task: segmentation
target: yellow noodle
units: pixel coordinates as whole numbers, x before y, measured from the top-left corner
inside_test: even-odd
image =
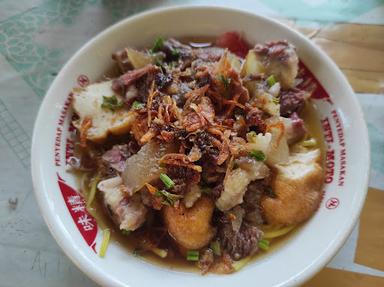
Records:
[[[264,225],[262,228],[262,229],[264,233],[263,239],[271,239],[279,237],[284,235],[288,233],[295,228],[296,225],[282,226],[272,226]]]
[[[90,207],[95,197],[95,196],[97,189],[97,185],[100,180],[99,176],[98,175],[93,178],[92,179],[90,183],[90,189],[87,200],[87,210]]]

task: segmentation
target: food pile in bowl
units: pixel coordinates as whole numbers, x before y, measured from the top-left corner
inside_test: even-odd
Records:
[[[214,39],[199,41],[157,38],[152,47],[138,49],[129,47],[116,51],[112,56],[120,73],[82,88],[73,88],[74,126],[77,130],[75,155],[69,162],[81,181],[81,191],[91,212],[98,218],[106,215],[110,221],[110,228],[126,241],[135,252],[143,257],[153,253],[166,263],[175,261],[198,267],[202,273],[231,273],[238,270],[258,254],[267,252],[277,242],[286,236],[314,214],[322,199],[324,179],[320,125],[310,99],[316,84],[309,85],[305,75],[299,72],[299,60],[294,46],[283,40],[257,44],[253,48],[236,32],[227,32]]]

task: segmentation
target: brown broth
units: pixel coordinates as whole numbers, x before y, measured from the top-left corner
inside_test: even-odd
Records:
[[[122,234],[107,214],[102,201],[101,194],[97,194],[95,199],[89,212],[94,216],[100,228],[103,229],[109,228],[111,231],[111,242],[119,245],[123,247],[132,255],[137,256],[141,259],[154,264],[171,269],[175,269],[192,272],[193,271],[198,271],[196,263],[187,261],[185,259],[174,246],[171,246],[170,255],[166,258],[161,258],[154,254],[148,251],[140,252],[138,253],[135,251],[140,244],[140,238],[138,238],[134,232],[128,235]],[[301,114],[301,116],[304,120],[309,134],[316,139],[318,146],[321,150],[322,158],[324,158],[324,142],[317,110],[315,106],[309,100]],[[303,223],[296,227],[286,235],[270,240],[270,248],[267,252],[261,251],[252,258],[252,261],[259,260],[264,257],[270,255],[281,247],[293,237],[305,223]],[[161,215],[156,212],[157,217]]]
[[[137,254],[136,249],[141,243],[136,231],[128,235],[122,234],[107,214],[102,201],[101,194],[97,194],[92,206],[89,211],[95,218],[100,228],[105,229],[107,228],[111,230],[111,237],[110,241],[123,247],[127,250],[127,256],[131,255],[136,256],[143,260],[166,268],[192,272],[198,270],[195,262],[189,262],[180,254],[175,245],[171,243],[171,239],[168,240],[169,246],[169,256],[165,258],[161,258],[149,251],[141,252]],[[320,147],[323,164],[324,162],[324,141],[321,126],[316,108],[312,102],[308,101],[300,115],[304,121],[309,135],[316,139],[318,149]],[[292,238],[301,228],[305,223],[296,227],[286,235],[270,240],[270,248],[267,252],[261,251],[256,254],[251,261],[259,260],[264,257],[270,255],[280,248]],[[178,39],[184,43],[205,43],[207,47],[210,43],[214,43],[214,37],[187,36]],[[104,77],[112,78],[118,75],[116,66],[111,66],[106,72]],[[140,233],[150,228],[144,227],[140,228]],[[155,214],[160,217],[159,213]]]

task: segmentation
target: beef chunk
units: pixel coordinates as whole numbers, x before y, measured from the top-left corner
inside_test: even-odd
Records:
[[[280,96],[280,115],[284,117],[290,117],[294,112],[298,113],[303,109],[305,102],[304,98],[307,92],[296,89],[292,89],[287,91],[282,91],[281,95]]]
[[[176,40],[172,38],[170,38],[164,42],[164,44],[161,50],[166,54],[166,60],[167,62],[176,60],[181,59],[185,59],[191,56],[191,54],[192,50],[190,46],[186,45],[183,44]]]
[[[249,184],[246,192],[244,196],[244,201],[242,205],[245,211],[245,215],[244,220],[250,224],[254,226],[258,226],[264,223],[263,222],[260,203],[263,196],[265,187],[260,179],[259,181],[255,181]]]
[[[113,91],[122,95],[124,95],[127,88],[128,87],[132,84],[136,82],[140,79],[149,74],[153,74],[159,70],[159,68],[153,65],[148,65],[142,68],[128,71],[117,79],[113,80],[112,87]]]
[[[219,236],[221,243],[222,247],[234,260],[238,260],[247,256],[255,253],[258,249],[258,241],[260,240],[263,233],[257,227],[244,223],[241,226],[240,230],[237,232],[234,231],[231,223],[223,224],[219,232]]]
[[[268,42],[264,44],[257,44],[254,49],[254,50],[258,57],[261,61],[265,71],[266,75],[274,75],[279,83],[281,84],[284,89],[293,88],[298,71],[298,62],[299,62],[295,47],[291,44],[286,41],[282,40],[276,41]]]
[[[129,157],[136,153],[139,149],[140,148],[136,141],[132,140],[127,144],[118,145],[114,145],[111,149],[107,151],[102,155],[102,159],[104,163],[108,165],[114,169],[119,172],[121,172],[124,170],[125,162]]]

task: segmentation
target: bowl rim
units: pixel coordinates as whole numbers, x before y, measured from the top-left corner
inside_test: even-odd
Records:
[[[218,11],[242,13],[254,17],[261,18],[263,21],[271,23],[288,30],[310,46],[317,53],[319,53],[326,63],[338,76],[342,80],[342,84],[349,95],[349,99],[357,111],[356,117],[362,121],[363,130],[361,132],[362,146],[366,147],[367,162],[366,172],[362,176],[362,182],[365,189],[358,192],[356,211],[349,219],[343,228],[345,232],[330,243],[329,248],[318,257],[316,262],[279,285],[301,284],[308,280],[327,264],[342,246],[350,235],[361,212],[365,199],[368,188],[368,184],[370,171],[370,147],[367,127],[361,107],[353,90],[345,76],[327,54],[304,35],[275,19],[239,8],[228,7],[217,5],[191,5],[175,5],[151,9],[127,17],[108,27],[91,38],[79,49],[74,53],[61,69],[47,91],[39,109],[35,122],[33,132],[31,148],[31,170],[34,193],[37,200],[40,211],[51,234],[62,250],[79,269],[98,284],[110,286],[122,286],[120,281],[111,276],[106,272],[98,268],[95,264],[91,264],[86,260],[86,256],[79,253],[77,248],[71,245],[64,240],[64,226],[58,225],[56,220],[45,206],[47,202],[44,196],[45,188],[41,175],[44,171],[39,169],[38,162],[37,149],[38,135],[39,131],[38,127],[43,124],[43,112],[46,108],[48,95],[52,94],[53,88],[60,80],[61,76],[83,51],[88,49],[96,41],[108,34],[112,31],[132,21],[149,16],[156,16],[165,12],[174,12],[186,10],[214,10]]]

